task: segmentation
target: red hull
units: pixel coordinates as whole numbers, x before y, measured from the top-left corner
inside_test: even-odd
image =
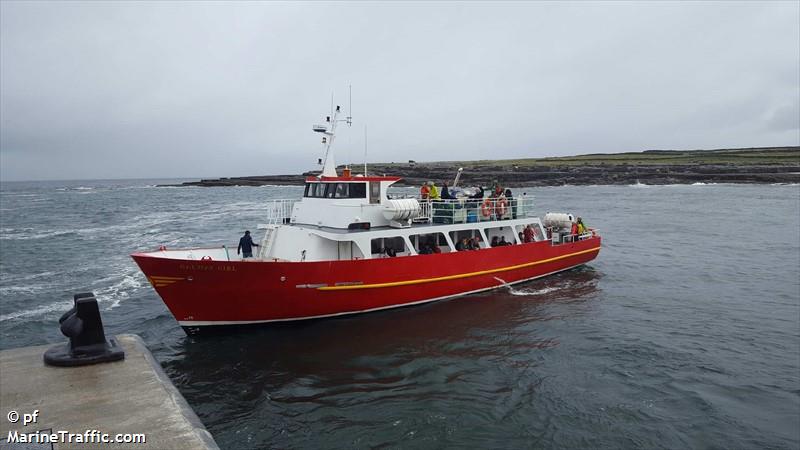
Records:
[[[305,319],[355,313],[426,302],[498,287],[554,273],[589,262],[596,257],[600,249],[601,238],[596,236],[582,241],[553,246],[549,241],[453,253],[377,259],[317,262],[281,262],[195,261],[171,259],[137,253],[132,256],[177,320],[184,326],[227,325]]]

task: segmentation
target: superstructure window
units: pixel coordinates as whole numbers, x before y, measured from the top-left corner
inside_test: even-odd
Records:
[[[366,198],[366,183],[350,183],[350,193],[349,198]]]
[[[325,192],[326,184],[318,183],[307,183],[305,191],[304,196],[314,198],[324,197]]]
[[[366,198],[367,189],[365,183],[307,183],[304,192],[304,197],[319,198]]]

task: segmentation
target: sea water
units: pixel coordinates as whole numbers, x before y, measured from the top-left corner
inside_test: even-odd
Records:
[[[514,195],[534,196],[538,212],[567,212],[579,215],[605,238],[598,259],[583,267],[516,286],[422,306],[209,337],[187,337],[128,255],[132,252],[167,247],[234,245],[246,228],[257,236],[270,199],[300,197],[300,187],[158,188],[159,180],[2,183],[0,192],[0,348],[60,342],[57,318],[71,306],[73,293],[92,291],[98,297],[107,334],[139,333],[222,448],[541,448],[693,447],[698,448],[798,448],[800,444],[800,187],[793,185],[570,186],[514,189]]]

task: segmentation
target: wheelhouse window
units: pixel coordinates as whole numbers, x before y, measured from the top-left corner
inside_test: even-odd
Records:
[[[325,196],[325,190],[328,184],[324,183],[307,183],[306,188],[304,193],[304,197],[317,198],[321,198]]]
[[[317,198],[366,198],[366,183],[320,183],[306,183],[304,197]]]
[[[366,183],[349,183],[349,198],[366,198]]]

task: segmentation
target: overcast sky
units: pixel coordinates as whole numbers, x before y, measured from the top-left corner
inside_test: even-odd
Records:
[[[310,126],[329,113],[331,91],[346,109],[348,84],[353,86],[353,128],[340,130],[336,147],[337,163],[363,161],[364,124],[368,125],[369,161],[441,160],[533,157],[621,151],[800,145],[800,7],[798,2],[625,2],[611,3],[511,2],[507,3],[267,2],[135,2],[37,3],[0,2],[0,176],[2,180],[107,178],[208,177],[292,173],[313,169],[324,148]]]

